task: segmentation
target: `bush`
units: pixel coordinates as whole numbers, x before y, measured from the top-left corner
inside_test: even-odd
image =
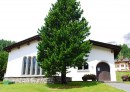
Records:
[[[3,84],[7,85],[12,84],[13,84],[15,83],[8,80],[3,80]]]
[[[83,81],[92,80],[92,81],[96,81],[97,80],[96,75],[92,74],[85,74],[82,78]]]
[[[130,81],[130,75],[124,75],[120,78],[122,78],[122,81]]]

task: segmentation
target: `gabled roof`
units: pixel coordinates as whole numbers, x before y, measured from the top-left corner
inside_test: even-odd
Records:
[[[121,46],[115,45],[110,44],[97,41],[91,40],[89,41],[94,45],[107,48],[113,50],[114,54],[114,57],[116,57],[120,51],[121,50]]]
[[[5,51],[9,52],[14,48],[19,47],[25,44],[29,44],[31,42],[36,40],[40,40],[40,39],[39,35],[35,35],[35,36],[28,38],[19,42],[13,44],[4,48]]]
[[[114,52],[114,56],[117,56],[121,49],[121,47],[119,46],[110,44],[97,41],[91,40],[89,41],[94,45],[106,48],[113,50],[111,51]],[[28,44],[33,41],[38,40],[39,41],[40,40],[40,36],[39,35],[35,35],[35,36],[29,38],[16,43],[4,48],[4,50],[9,52],[14,48],[22,46],[20,45]]]

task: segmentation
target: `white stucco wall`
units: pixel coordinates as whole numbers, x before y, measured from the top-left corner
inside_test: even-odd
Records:
[[[27,56],[36,56],[37,52],[37,49],[38,41],[34,41],[29,43],[31,44],[29,45],[25,44],[25,45],[20,46],[20,48],[15,48],[10,51],[12,52],[9,52],[9,54],[7,66],[5,77],[21,77],[22,71],[22,65],[23,57],[25,56],[29,57]]]
[[[89,57],[87,63],[88,61],[89,67],[89,69],[87,70],[79,70],[76,68],[69,68],[71,69],[67,70],[71,72],[67,74],[68,77],[72,77],[72,80],[75,81],[82,81],[82,77],[83,75],[88,73],[89,74],[96,74],[96,67],[99,62],[106,62],[108,65],[109,63],[111,75],[111,81],[116,81],[115,67],[114,62],[114,53],[109,49],[97,46],[93,46],[91,52],[89,53]],[[31,45],[24,44],[26,45],[20,46],[19,50],[18,48],[12,49],[10,53],[9,54],[8,63],[6,72],[5,77],[21,77],[22,75],[21,76],[22,69],[22,65],[23,57],[26,56],[36,56],[37,52],[37,48],[36,48],[38,44],[38,41],[34,41],[29,44]]]
[[[116,81],[115,67],[114,62],[114,53],[112,53],[110,49],[105,48],[96,46],[93,46],[91,52],[89,54],[88,61],[87,61],[89,65],[89,69],[87,70],[78,70],[76,67],[75,69],[73,68],[69,69],[69,71],[72,71],[66,75],[69,76],[73,78],[72,80],[75,81],[79,80],[77,81],[82,81],[82,76],[85,74],[95,74],[96,76],[96,67],[98,63],[103,62],[107,63],[110,67],[110,71],[111,81]]]

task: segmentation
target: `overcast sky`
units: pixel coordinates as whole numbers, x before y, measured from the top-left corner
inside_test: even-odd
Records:
[[[124,43],[124,41],[128,43],[130,39],[130,0],[80,0],[81,4],[81,8],[84,10],[84,14],[83,15],[88,21],[91,26],[91,31],[90,29],[91,34],[89,38],[97,41],[106,42],[117,42],[115,43],[120,44]],[[55,3],[57,1],[55,0],[0,0],[0,39],[3,39],[15,41],[20,41],[35,35],[37,34],[37,30],[43,25],[44,25],[44,19],[48,13],[49,10],[51,6],[51,3]]]

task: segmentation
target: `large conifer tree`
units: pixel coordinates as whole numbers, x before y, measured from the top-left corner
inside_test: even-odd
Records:
[[[85,40],[87,36],[89,36],[90,33],[89,32],[90,26],[89,28],[88,23],[85,18],[81,16],[83,12],[83,11],[80,7],[80,2],[78,2],[75,0],[57,0],[57,2],[53,5],[45,19],[45,23],[38,32],[41,38],[41,40],[38,45],[38,53],[37,60],[39,63],[39,64],[43,69],[46,76],[52,76],[58,74],[56,73],[61,73],[61,80],[62,84],[66,83],[66,78],[67,68],[70,67],[83,66],[81,65],[87,61],[83,58],[86,57],[88,57],[87,53],[88,54],[91,48],[91,45],[89,41],[87,40]]]

